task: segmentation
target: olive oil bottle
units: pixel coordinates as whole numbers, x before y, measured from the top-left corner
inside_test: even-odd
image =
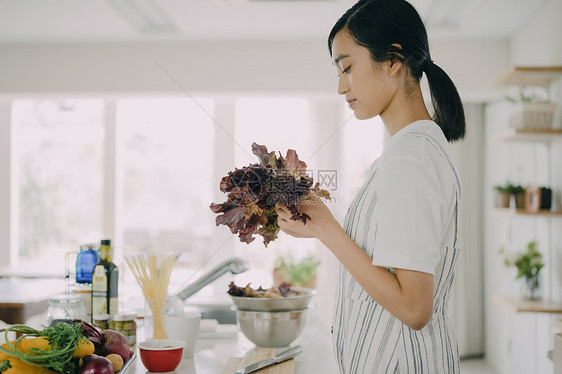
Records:
[[[92,275],[92,316],[99,315],[112,315],[118,313],[118,267],[112,262],[111,255],[111,240],[101,240],[100,259],[94,268]]]

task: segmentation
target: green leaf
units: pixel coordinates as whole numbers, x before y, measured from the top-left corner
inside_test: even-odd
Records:
[[[6,371],[11,368],[12,368],[11,364],[10,364],[9,360],[2,360],[4,361],[0,362],[0,373]]]

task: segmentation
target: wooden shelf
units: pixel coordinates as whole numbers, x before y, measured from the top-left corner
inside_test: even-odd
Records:
[[[537,212],[529,212],[524,209],[504,208],[494,208],[497,213],[513,215],[537,216],[546,217],[562,217],[562,211],[552,211],[544,209]]]
[[[536,301],[523,299],[518,297],[508,296],[493,295],[491,301],[514,312],[548,313],[555,314],[562,314],[562,302],[556,302],[548,300],[540,300]]]
[[[511,69],[499,78],[495,83],[499,85],[519,85],[523,86],[527,85],[534,86],[548,86],[554,81],[562,77],[562,66],[550,66],[546,67],[515,67]]]
[[[517,142],[539,142],[548,143],[554,140],[562,140],[562,129],[544,129],[540,130],[528,129],[513,129],[505,134],[500,140],[504,141]]]

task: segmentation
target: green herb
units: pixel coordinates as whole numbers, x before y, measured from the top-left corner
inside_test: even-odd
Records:
[[[8,369],[12,368],[11,364],[10,364],[9,360],[3,360],[0,364],[0,373],[1,373],[8,370]]]
[[[66,373],[69,366],[72,366],[72,356],[79,342],[86,340],[82,333],[81,323],[77,323],[69,324],[61,322],[39,331],[28,326],[16,324],[0,331],[5,333],[6,343],[10,349],[0,347],[0,351],[30,364],[47,368],[60,373]],[[32,348],[29,352],[25,353],[19,352],[16,348],[19,341],[27,337],[46,337],[51,347],[44,351],[37,348]],[[13,344],[8,338],[8,332],[14,332],[22,334]]]
[[[532,93],[528,93],[528,89],[524,86],[519,86],[519,92],[518,97],[514,97],[510,96],[505,97],[506,100],[512,103],[544,103],[549,102],[548,97],[548,91],[543,88],[541,94],[537,94],[536,92]],[[538,87],[534,89],[536,90]]]
[[[296,263],[292,258],[293,257],[279,258],[276,261],[275,269],[279,270],[285,279],[287,281],[294,285],[301,285],[309,280],[315,273],[320,262],[312,256],[309,256]]]
[[[497,185],[493,188],[499,192],[509,194],[517,194],[522,193],[524,192],[524,188],[520,185],[514,185],[510,183],[505,184],[507,185]]]
[[[516,254],[516,255],[505,253],[506,252],[503,248],[500,250],[500,254],[505,254],[504,263],[507,267],[514,266],[517,268],[518,272],[516,278],[517,279],[524,277],[528,281],[532,281],[531,287],[534,289],[539,287],[539,281],[538,277],[539,273],[544,266],[542,259],[542,254],[537,249],[537,241],[531,241],[527,246],[527,252]]]

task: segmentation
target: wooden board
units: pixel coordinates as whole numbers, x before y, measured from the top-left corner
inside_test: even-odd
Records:
[[[496,84],[505,85],[522,85],[545,86],[549,86],[553,81],[562,77],[562,66],[549,66],[547,67],[514,67],[507,72],[498,79],[497,78]]]
[[[494,295],[491,300],[498,305],[502,306],[514,312],[521,312],[544,313],[558,314],[562,313],[562,303],[548,300],[541,300],[535,301],[522,299],[517,297]]]
[[[499,140],[503,141],[518,142],[535,142],[550,143],[550,142],[558,139],[559,141],[562,137],[562,129],[512,129],[508,132],[503,135]]]
[[[275,349],[265,348],[256,348],[255,350],[245,357],[233,357],[229,358],[225,367],[222,372],[222,374],[231,374],[240,369],[261,360],[271,358],[275,353]],[[294,358],[281,363],[267,367],[255,372],[257,374],[294,374]]]

